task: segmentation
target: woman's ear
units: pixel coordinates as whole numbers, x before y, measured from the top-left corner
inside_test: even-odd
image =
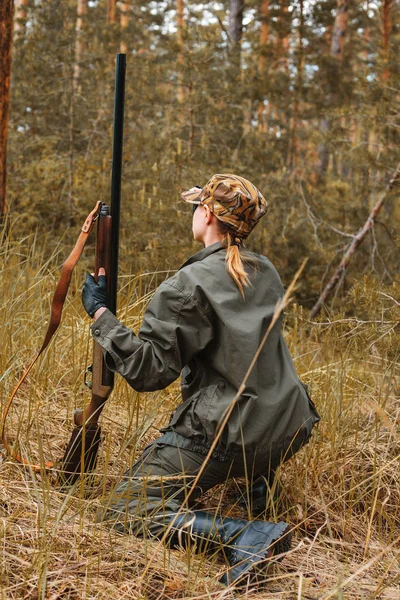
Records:
[[[205,211],[205,220],[207,224],[211,223],[213,218],[213,214],[208,205],[204,205]]]

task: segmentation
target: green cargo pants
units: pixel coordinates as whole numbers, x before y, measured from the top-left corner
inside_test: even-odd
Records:
[[[277,465],[265,458],[238,457],[229,461],[221,461],[211,458],[208,462],[188,500],[188,496],[194,481],[205,459],[204,455],[193,451],[161,443],[156,440],[147,447],[139,459],[125,474],[123,479],[111,493],[106,503],[98,516],[98,520],[112,521],[113,527],[120,532],[128,532],[140,537],[160,537],[165,529],[165,523],[171,522],[171,517],[178,512],[182,513],[189,510],[192,502],[209,489],[234,477],[245,477],[250,484],[261,475],[267,477]]]
[[[189,450],[153,442],[145,450],[137,462],[126,472],[122,481],[111,493],[105,506],[99,516],[100,520],[112,521],[115,529],[121,532],[129,532],[141,537],[154,536],[159,538],[165,528],[164,523],[170,520],[171,515],[188,510],[193,501],[209,489],[233,476],[244,476],[243,466],[228,462],[221,462],[214,459],[209,460],[188,502],[186,501],[194,480],[204,462],[205,456]]]

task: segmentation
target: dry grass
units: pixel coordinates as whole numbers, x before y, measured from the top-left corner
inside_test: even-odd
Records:
[[[398,386],[400,372],[395,327],[399,320],[399,308],[394,298],[381,295],[373,317],[360,321],[339,318],[327,324],[310,324],[299,307],[290,308],[287,323],[287,338],[299,373],[311,386],[323,419],[311,443],[281,470],[282,497],[275,509],[275,518],[289,521],[295,529],[294,547],[281,563],[272,564],[263,589],[235,592],[217,584],[225,566],[222,560],[177,550],[167,551],[153,542],[111,532],[106,526],[95,523],[94,515],[101,500],[126,467],[156,433],[180,398],[177,383],[161,393],[137,394],[119,380],[102,418],[104,438],[96,478],[90,494],[81,485],[67,495],[52,485],[53,475],[35,474],[19,466],[2,452],[0,456],[1,599],[114,599],[227,598],[240,597],[296,599],[398,599],[400,595],[400,458],[399,435],[400,405]],[[7,426],[10,439],[35,461],[60,457],[70,434],[73,409],[88,401],[83,384],[83,372],[90,359],[89,325],[80,306],[81,267],[74,279],[62,326],[51,346],[17,398]],[[11,235],[3,242],[0,263],[1,298],[0,329],[2,338],[0,364],[0,391],[3,405],[17,377],[40,343],[45,327],[60,256],[54,255],[48,261],[44,242],[33,237],[10,243]],[[144,307],[153,287],[152,275],[143,274],[132,283],[127,276],[121,299],[121,318],[136,330]],[[221,485],[201,500],[207,509],[246,518],[246,514],[236,504],[239,489],[245,482],[232,481],[226,489]],[[141,577],[150,557],[154,557],[145,577]]]

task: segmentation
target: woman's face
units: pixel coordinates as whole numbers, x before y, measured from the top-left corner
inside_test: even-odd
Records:
[[[193,236],[196,241],[204,243],[204,235],[206,231],[206,207],[203,205],[193,205],[197,207],[194,211],[192,219],[192,228]]]

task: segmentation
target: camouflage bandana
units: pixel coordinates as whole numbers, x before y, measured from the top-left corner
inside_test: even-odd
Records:
[[[231,174],[215,174],[203,188],[192,189],[181,194],[182,199],[189,203],[195,204],[208,205],[210,209],[218,219],[230,227],[238,239],[234,241],[239,244],[248,236],[259,220],[267,212],[267,202],[259,190],[250,182],[242,177]]]

